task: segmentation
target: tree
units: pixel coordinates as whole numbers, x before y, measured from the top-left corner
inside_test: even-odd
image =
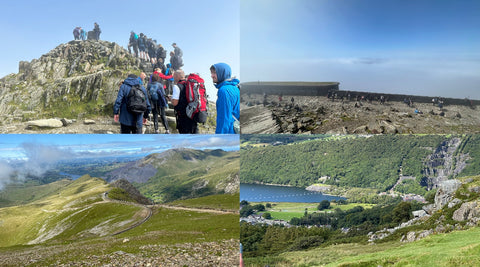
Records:
[[[266,219],[271,219],[272,218],[270,213],[266,212],[267,213],[263,213],[262,217]]]
[[[248,217],[248,216],[253,214],[254,212],[253,207],[249,205],[247,205],[243,207],[240,211],[240,217]]]
[[[254,209],[258,211],[265,211],[265,206],[262,204],[256,204],[258,205],[254,205],[253,208]]]
[[[240,202],[240,206],[244,206],[249,205],[249,202],[245,200],[243,200]]]
[[[265,207],[266,205],[266,208],[270,208],[273,206],[269,203],[266,203]]]
[[[331,208],[330,207],[330,202],[327,200],[322,200],[318,206],[317,209],[321,211],[327,209]]]
[[[408,221],[411,217],[411,208],[412,210],[411,203],[409,202],[400,202],[393,210],[393,221],[398,223]]]

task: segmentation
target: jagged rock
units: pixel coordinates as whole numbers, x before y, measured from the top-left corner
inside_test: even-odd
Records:
[[[59,128],[64,126],[62,122],[63,121],[61,121],[57,119],[41,119],[43,120],[39,120],[31,121],[27,122],[27,126],[31,127],[48,128]]]
[[[413,211],[412,213],[415,218],[420,218],[425,216],[428,214],[424,211],[426,210],[416,210],[418,211]]]
[[[73,117],[85,112],[85,104],[90,103],[103,103],[93,109],[88,116],[103,114],[107,111],[111,114],[111,106],[115,101],[118,90],[118,84],[130,73],[141,69],[134,57],[129,54],[127,50],[114,43],[106,41],[86,42],[72,41],[68,43],[61,44],[46,54],[30,62],[24,61],[19,62],[19,72],[8,77],[0,79],[5,88],[10,88],[15,90],[0,90],[0,116],[19,113],[26,111],[35,110],[34,119],[43,119],[46,115],[63,117],[62,113],[69,112]],[[25,103],[21,105],[14,105],[10,103]]]
[[[433,234],[433,230],[431,229],[429,230],[425,230],[420,232],[417,236],[416,240],[419,240],[428,236],[432,234]]]
[[[413,231],[409,231],[411,232],[408,232],[406,236],[403,236],[406,238],[402,238],[402,242],[411,242],[415,241],[416,237],[416,233]]]
[[[461,186],[461,182],[457,180],[448,180],[443,182],[442,182],[439,187],[435,196],[435,210],[438,210],[442,208],[453,199],[453,196],[456,190]]]
[[[467,189],[471,192],[477,193],[480,193],[480,186],[475,186]]]
[[[460,199],[456,198],[454,199],[450,202],[448,204],[448,208],[451,208],[458,204],[462,202]]]
[[[368,133],[367,129],[368,131],[368,127],[365,125],[358,127],[357,128],[353,130],[353,134],[366,134]]]
[[[478,206],[476,202],[465,202],[467,203],[463,203],[461,207],[454,212],[452,218],[453,219],[457,221],[462,221],[469,220],[480,215],[480,210],[476,207]]]

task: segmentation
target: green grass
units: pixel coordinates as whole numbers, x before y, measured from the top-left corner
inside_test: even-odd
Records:
[[[318,211],[317,207],[319,203],[306,203],[284,202],[275,202],[277,203],[267,202],[252,202],[251,205],[261,204],[265,205],[268,203],[272,204],[272,208],[267,208],[265,212],[269,212],[273,219],[288,221],[293,217],[297,217],[299,218],[304,216],[305,208],[307,208],[307,212],[310,214],[314,212],[329,212],[333,211],[337,208],[344,210],[348,210],[353,208],[356,206],[361,206],[366,209],[375,206],[374,204],[356,203],[350,203],[343,205],[339,205],[335,203],[331,202],[331,208],[323,211]]]
[[[234,211],[238,211],[239,207],[239,193],[234,194],[229,194],[213,195],[192,199],[174,201],[167,204],[171,205],[176,206],[197,208],[212,209]]]
[[[43,198],[56,193],[61,189],[72,183],[72,181],[64,179],[51,183],[47,185],[38,185],[33,182],[28,182],[24,184],[18,185],[12,184],[6,186],[4,190],[0,191],[0,199],[4,201],[5,205],[0,202],[0,207],[10,206],[24,204],[32,202]]]
[[[332,245],[327,247],[321,247],[305,251],[281,253],[277,258],[282,260],[278,260],[275,266],[480,266],[480,228],[476,227],[465,231],[458,231],[446,234],[433,235],[416,242],[410,243],[403,243],[396,241],[371,245],[356,244],[356,243]],[[246,266],[264,266],[260,263],[266,260],[262,258],[257,259],[248,259]]]

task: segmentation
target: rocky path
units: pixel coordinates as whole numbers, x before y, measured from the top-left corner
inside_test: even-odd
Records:
[[[263,95],[257,94],[242,95],[241,114],[242,133],[250,134],[265,133],[310,133],[319,134],[323,133],[334,134],[393,134],[397,133],[404,134],[451,134],[480,133],[480,107],[472,108],[460,105],[446,105],[441,109],[428,103],[414,103],[411,107],[401,102],[390,101],[383,105],[375,101],[370,102],[366,101],[359,102],[335,100],[334,102],[322,96],[294,96],[294,102],[292,106],[290,100],[292,96],[283,96],[284,100],[279,103],[278,96],[274,95],[267,96],[267,105],[263,107]],[[414,109],[417,109],[420,113],[416,113]]]

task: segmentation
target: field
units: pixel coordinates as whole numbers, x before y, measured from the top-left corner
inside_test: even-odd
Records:
[[[270,203],[272,207],[270,208],[266,208],[265,212],[269,212],[273,219],[288,221],[294,217],[303,217],[306,209],[307,209],[308,213],[319,212],[317,208],[318,203],[305,203],[283,202],[278,202],[274,203],[270,202],[252,202],[251,205],[261,204],[265,205],[268,203]],[[331,202],[331,208],[320,212],[329,212],[333,211],[337,208],[344,210],[349,210],[356,206],[361,206],[366,209],[374,206],[374,204],[354,203],[349,203],[344,205],[340,205],[333,202]]]

